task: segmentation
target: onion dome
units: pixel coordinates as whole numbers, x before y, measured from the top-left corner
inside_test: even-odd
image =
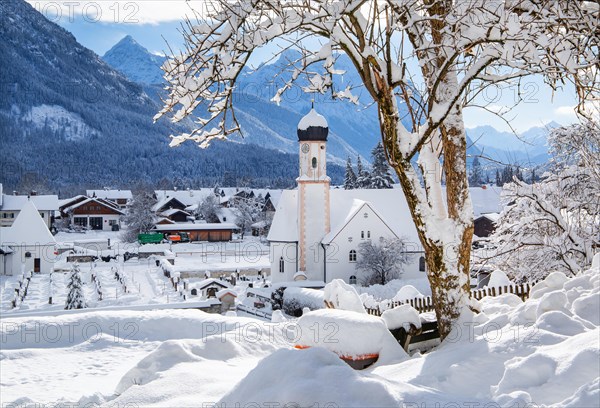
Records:
[[[314,108],[312,108],[309,113],[300,120],[297,131],[299,141],[326,141],[327,139],[329,129],[326,119],[321,115],[316,112]]]

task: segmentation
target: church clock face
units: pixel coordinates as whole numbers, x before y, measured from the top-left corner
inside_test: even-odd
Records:
[[[306,143],[304,143],[301,148],[301,151],[306,154],[307,153],[309,152],[309,145]]]

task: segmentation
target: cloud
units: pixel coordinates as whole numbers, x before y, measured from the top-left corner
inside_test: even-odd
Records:
[[[180,21],[187,15],[193,17],[193,10],[203,15],[214,5],[210,0],[175,0],[161,1],[101,0],[27,0],[32,6],[50,20],[56,23],[71,23],[82,20],[91,23],[145,24],[158,24],[163,22]]]

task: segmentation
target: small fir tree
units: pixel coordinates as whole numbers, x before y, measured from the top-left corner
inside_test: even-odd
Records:
[[[81,309],[87,307],[83,290],[83,283],[81,278],[80,269],[78,264],[73,264],[67,287],[68,289],[68,293],[66,302],[65,309],[69,310],[72,309]]]

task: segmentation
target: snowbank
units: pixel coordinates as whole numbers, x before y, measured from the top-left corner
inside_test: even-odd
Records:
[[[421,298],[426,297],[422,293],[417,290],[414,286],[410,285],[405,285],[399,290],[393,298],[393,301],[405,302],[405,301],[417,298]]]
[[[334,354],[319,348],[311,348],[304,350],[279,350],[261,361],[248,375],[220,400],[216,406],[237,407],[265,407],[270,406],[287,407],[397,407],[397,400],[386,384],[378,379],[368,377],[351,368]],[[330,387],[323,384],[330,384],[335,379],[335,386]]]
[[[299,337],[296,345],[304,347],[322,347],[339,355],[353,358],[371,354],[378,354],[383,360],[400,359],[406,355],[390,333],[383,319],[363,313],[334,309],[321,309],[306,314],[298,319]]]
[[[401,328],[403,328],[408,331],[411,324],[418,329],[421,327],[421,320],[418,311],[409,304],[404,304],[392,309],[386,310],[383,312],[381,317],[385,322],[387,327],[391,330]]]
[[[361,299],[354,287],[346,283],[340,279],[336,279],[326,285],[324,289],[324,301],[330,302],[337,309],[352,311],[366,314],[366,312]]]

